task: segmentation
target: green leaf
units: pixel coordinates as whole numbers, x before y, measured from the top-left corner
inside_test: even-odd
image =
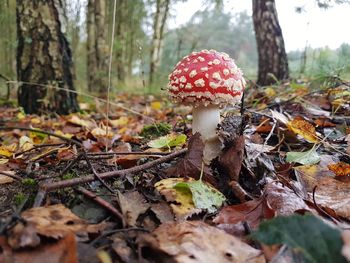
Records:
[[[192,197],[195,207],[201,209],[207,209],[208,212],[211,213],[215,212],[223,203],[225,200],[225,196],[220,192],[218,190],[211,186],[206,184],[200,180],[196,181],[182,182],[176,184],[174,187],[176,189],[182,188],[186,188],[190,190],[192,194]]]
[[[174,147],[179,146],[185,144],[187,137],[185,134],[181,134],[177,136],[171,140],[168,144],[170,147]]]
[[[182,134],[178,135],[171,134],[169,135],[160,137],[156,139],[149,142],[148,145],[150,147],[159,149],[162,148],[168,148],[183,145],[186,141],[187,138],[186,135]]]
[[[286,161],[289,162],[294,162],[299,163],[305,165],[309,165],[318,163],[320,160],[320,156],[319,156],[314,148],[311,149],[311,150],[304,152],[288,152],[286,156]]]
[[[339,230],[328,225],[318,218],[312,215],[295,215],[287,217],[277,217],[268,221],[261,223],[258,230],[252,233],[252,238],[268,245],[281,244],[285,244],[291,248],[292,248],[295,253],[299,253],[304,258],[305,262],[310,262],[314,263],[323,262],[327,262],[338,263],[347,262],[341,254],[342,244],[341,234]]]

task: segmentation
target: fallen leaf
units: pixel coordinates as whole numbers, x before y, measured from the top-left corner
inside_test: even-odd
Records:
[[[291,121],[287,123],[287,127],[295,133],[301,136],[309,142],[314,143],[318,143],[319,141],[317,137],[316,130],[314,126],[310,123],[304,120],[299,118],[296,118]]]
[[[77,244],[76,239],[73,233],[67,233],[64,237],[59,240],[55,242],[48,242],[39,246],[35,247],[35,249],[24,249],[11,251],[4,249],[4,244],[0,244],[0,248],[2,247],[3,252],[4,253],[0,252],[0,261],[5,263],[9,262],[24,263],[30,262],[41,263],[48,263],[46,262],[55,263],[74,263],[78,262],[77,251]]]
[[[338,163],[327,165],[328,169],[335,173],[336,176],[346,176],[350,175],[350,164],[343,162],[338,162]]]
[[[218,208],[222,206],[226,198],[223,194],[213,187],[205,183],[201,180],[197,180],[195,181],[189,181],[181,182],[177,183],[174,187],[176,189],[182,188],[186,188],[190,190],[192,194],[192,197],[195,207],[200,209],[204,209],[211,213],[216,212]]]
[[[43,207],[37,207],[26,210],[21,215],[24,220],[26,220],[28,225],[33,225],[37,233],[46,237],[59,238],[65,236],[67,233],[72,232],[78,234],[81,236],[87,235],[89,233],[96,233],[104,229],[107,226],[103,223],[99,224],[90,224],[78,217],[74,214],[67,208],[61,204],[49,206]]]
[[[155,184],[155,188],[162,194],[169,203],[175,215],[178,220],[183,220],[194,214],[199,214],[202,210],[195,207],[193,200],[191,191],[188,188],[176,189],[174,187],[177,183],[185,181],[185,178],[167,178],[169,179],[164,179],[160,181]],[[191,178],[186,179],[186,180],[191,181],[195,181]]]
[[[201,173],[202,167],[202,161],[204,145],[200,137],[200,133],[197,133],[191,137],[188,144],[188,150],[185,156],[175,165],[167,170],[167,174],[171,177],[189,177],[193,178],[198,179]],[[216,185],[216,181],[211,172],[210,168],[205,165],[203,172],[203,180],[215,186]]]
[[[33,140],[27,136],[21,136],[19,140],[19,148],[23,150],[23,151],[27,151],[33,148],[34,147],[33,142]]]
[[[14,179],[10,177],[3,174],[0,174],[0,185],[5,184],[11,183],[15,180]],[[5,171],[8,173],[15,174],[15,172],[13,171]]]
[[[257,228],[261,221],[267,219],[273,218],[275,215],[275,210],[272,209],[266,198],[266,195],[264,195],[260,198],[255,200],[248,201],[244,203],[236,205],[227,206],[222,209],[219,214],[213,221],[217,224],[240,224],[244,222],[247,222],[249,226],[253,228],[253,229]]]
[[[343,182],[338,180],[334,178],[331,171],[326,167],[324,168],[319,165],[306,165],[300,166],[294,168],[298,179],[303,183],[307,190],[309,194],[309,199],[312,200],[312,192],[315,186],[317,186],[315,193],[315,200],[317,205],[331,208],[335,211],[337,215],[346,218],[350,218],[350,182]]]
[[[129,120],[127,117],[123,116],[119,118],[114,120],[110,120],[110,124],[111,123],[113,127],[117,127],[117,128],[125,126],[128,124]]]
[[[121,194],[123,193],[118,192],[119,204],[127,224],[127,225],[132,226],[136,226],[138,217],[142,214],[145,213],[150,206],[139,192],[135,191],[132,191]]]
[[[231,146],[220,156],[219,157],[219,162],[221,166],[224,170],[229,175],[230,179],[234,181],[238,181],[239,175],[241,168],[243,160],[244,154],[244,136],[240,136],[236,137],[232,142]]]
[[[342,244],[341,235],[339,230],[325,223],[320,219],[312,215],[294,215],[287,217],[277,217],[261,224],[258,231],[252,233],[252,238],[268,245],[285,244],[294,250],[294,253],[301,255],[303,259],[303,262],[308,262],[312,263],[317,262],[347,262],[345,258],[341,255]]]
[[[150,105],[151,109],[156,110],[160,110],[162,106],[161,102],[157,101],[152,101]]]
[[[292,162],[299,163],[305,165],[310,165],[314,164],[319,163],[321,159],[319,155],[317,153],[315,147],[314,147],[308,151],[304,152],[287,152],[286,157],[286,161],[292,163]]]
[[[190,221],[192,222],[172,223],[167,223],[163,224],[151,233],[143,235],[137,242],[142,248],[153,251],[152,260],[156,262],[168,262],[187,263],[217,262],[224,263],[228,262],[243,263],[249,262],[254,263],[261,263],[265,262],[264,257],[260,251],[255,249],[233,236],[228,234],[221,230],[200,221]]]
[[[151,141],[147,144],[149,147],[161,149],[162,148],[169,148],[183,145],[186,142],[187,136],[183,134],[178,135],[172,134],[168,134],[170,135],[163,136],[159,138],[155,139]]]

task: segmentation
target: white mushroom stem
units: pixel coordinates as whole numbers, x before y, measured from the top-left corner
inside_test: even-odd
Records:
[[[217,126],[220,121],[220,109],[218,105],[214,105],[202,106],[203,105],[193,108],[193,114],[192,133],[194,134],[198,131],[201,135],[201,137],[204,144],[203,160],[205,164],[210,164],[211,161],[219,155],[222,149],[222,144],[219,139],[217,135]]]

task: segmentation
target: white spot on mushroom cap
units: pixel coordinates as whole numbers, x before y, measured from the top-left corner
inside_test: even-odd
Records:
[[[189,68],[184,68],[184,70],[183,68],[184,72],[188,72]]]
[[[223,71],[223,73],[225,76],[229,75],[230,71],[229,70],[225,68]]]
[[[208,67],[202,67],[200,70],[204,72],[204,71],[208,71]]]
[[[192,84],[191,83],[187,83],[185,87],[185,89],[192,89]]]
[[[187,80],[185,76],[181,76],[179,80],[181,81],[179,82],[186,83]]]
[[[205,82],[204,79],[200,78],[201,79],[196,80],[194,83],[195,86],[198,87],[204,87],[205,86]]]
[[[219,65],[221,63],[219,59],[214,59],[213,62],[214,65]]]
[[[196,70],[192,70],[189,74],[190,77],[192,78],[196,76],[197,75],[197,71]]]
[[[211,82],[209,82],[209,86],[213,89],[215,89],[219,87],[221,85],[219,83]]]
[[[222,79],[219,72],[215,72],[212,74],[212,78],[219,81]]]
[[[198,59],[199,61],[204,62],[205,60],[203,57],[199,56]]]

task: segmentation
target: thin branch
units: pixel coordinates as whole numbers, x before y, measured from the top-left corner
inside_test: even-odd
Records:
[[[82,154],[88,165],[95,177],[105,188],[113,194],[115,194],[115,191],[103,181],[99,175],[94,168],[85,152],[82,153]]]
[[[91,199],[106,209],[121,220],[122,222],[125,220],[122,214],[113,206],[108,202],[95,194],[92,192],[82,187],[78,187],[76,190],[79,192],[83,194],[90,199]]]
[[[188,149],[184,149],[177,151],[166,156],[164,156],[158,159],[141,165],[126,169],[122,170],[112,171],[99,174],[100,179],[105,179],[112,178],[118,176],[124,176],[128,174],[133,174],[150,168],[154,166],[171,160],[172,159],[182,155],[186,153]],[[45,183],[41,185],[41,188],[48,192],[67,187],[71,187],[79,184],[88,183],[96,180],[96,177],[94,175],[90,175],[84,177],[71,179],[52,183]]]

